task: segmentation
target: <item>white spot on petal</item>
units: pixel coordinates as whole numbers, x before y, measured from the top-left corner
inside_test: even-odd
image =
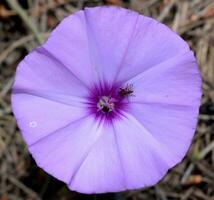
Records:
[[[36,121],[33,121],[29,122],[29,127],[34,128],[38,126],[36,125],[38,125]]]

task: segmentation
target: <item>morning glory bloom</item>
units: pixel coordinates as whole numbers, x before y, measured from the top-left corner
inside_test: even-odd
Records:
[[[18,66],[12,96],[12,108],[23,137],[38,166],[56,178],[66,183],[70,189],[84,193],[94,193],[115,192],[146,187],[156,184],[167,172],[171,168],[183,159],[191,143],[195,131],[201,95],[201,78],[195,58],[187,43],[171,30],[155,20],[126,9],[115,7],[95,7],[82,10],[66,18],[58,25],[44,44],[31,52]]]

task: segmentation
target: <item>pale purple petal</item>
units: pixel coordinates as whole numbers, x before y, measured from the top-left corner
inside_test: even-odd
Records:
[[[172,159],[177,158],[175,164],[181,161],[188,149],[195,131],[195,127],[197,122],[198,110],[198,106],[190,105],[187,106],[183,105],[170,105],[159,103],[134,103],[130,106],[129,113],[133,116],[142,124],[155,139],[171,153],[173,157],[168,158],[174,160]]]
[[[87,155],[90,150],[98,139],[102,133],[98,130],[99,123],[94,120],[94,118],[88,116],[77,120],[70,123],[66,126],[60,129],[31,145],[30,145],[29,149],[36,161],[38,165],[58,179],[63,181],[69,184],[72,177],[79,169],[82,163],[82,161]]]
[[[123,68],[125,58],[130,50],[130,46],[129,46],[132,41],[133,33],[138,22],[139,15],[135,12],[117,7],[99,7],[91,9],[85,9],[84,13],[85,13],[86,22],[89,40],[92,51],[93,56],[97,58],[97,62],[95,66],[99,72],[101,80],[111,84],[115,79],[118,72],[120,68]]]
[[[71,122],[76,120],[88,114],[84,98],[89,92],[86,86],[66,68],[60,63],[55,60],[41,47],[31,53],[19,64],[16,75],[15,82],[13,86],[12,103],[13,111],[17,119],[18,125],[22,132],[24,138],[29,145]]]
[[[167,170],[175,164],[178,158],[171,153],[165,146],[164,144],[159,141],[138,121],[134,117],[127,113],[123,113],[124,116],[119,120],[114,122],[114,124],[120,155],[121,162],[124,170],[125,178],[126,188],[130,189],[134,189],[143,187],[150,186],[156,183],[166,174]]]
[[[64,66],[47,52],[43,47],[41,47],[36,49],[28,55],[25,58],[19,65],[16,73],[15,82],[12,89],[18,91],[22,90],[41,93],[46,93],[46,95],[50,95],[50,93],[65,95],[69,95],[73,96],[82,97],[86,96],[88,93],[88,88]]]
[[[57,28],[53,31],[51,35],[47,41],[43,46],[49,54],[53,56],[57,60],[59,61],[78,78],[87,85],[93,84],[96,80],[97,75],[94,69],[93,63],[90,56],[90,52],[87,33],[85,18],[83,10],[76,13],[64,19]]]
[[[34,95],[25,93],[14,93],[12,97],[12,103],[13,111],[16,117],[18,125],[21,130],[23,136],[28,145],[30,145],[36,142],[40,139],[44,137],[74,121],[78,120],[87,115],[88,115],[87,111],[84,107],[80,107],[63,104],[55,101],[46,99],[47,98],[38,97]]]
[[[166,26],[151,18],[143,16],[139,16],[138,22],[134,31],[132,39],[130,43],[129,50],[124,60],[124,64],[121,70],[117,80],[118,82],[125,81],[136,75],[165,61],[176,56],[181,55],[189,51],[188,44],[180,37]]]
[[[201,78],[198,69],[197,64],[192,52],[188,52],[188,53],[178,56],[160,64],[146,71],[139,74],[126,82],[134,85],[134,97],[130,99],[133,102],[137,102],[160,103],[181,105],[194,105],[197,109],[200,103],[201,91]]]
[[[101,135],[100,137],[90,150],[87,155],[82,161],[81,165],[76,173],[72,176],[70,181],[69,186],[71,190],[75,190],[84,193],[96,193],[115,192],[123,190],[126,188],[125,175],[123,169],[127,166],[123,166],[121,162],[120,157],[116,136],[113,126],[110,124],[101,123],[100,127]]]

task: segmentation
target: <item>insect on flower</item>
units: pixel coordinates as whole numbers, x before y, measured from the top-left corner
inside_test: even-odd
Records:
[[[12,95],[12,108],[19,127],[31,153],[37,164],[48,173],[67,184],[70,189],[83,193],[99,193],[123,191],[129,189],[136,189],[154,185],[173,167],[183,159],[190,145],[195,131],[201,95],[201,78],[194,55],[185,41],[164,25],[151,18],[143,16],[130,10],[116,7],[95,7],[82,10],[64,19],[51,34],[49,38],[42,46],[35,49],[24,58],[17,69]],[[132,96],[136,97],[127,101]]]
[[[133,88],[133,84],[128,84],[124,87],[119,88],[119,92],[118,92],[121,97],[132,96],[134,96],[133,92],[134,92]]]

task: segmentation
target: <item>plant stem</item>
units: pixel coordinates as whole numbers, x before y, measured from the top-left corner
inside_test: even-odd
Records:
[[[32,22],[28,15],[27,15],[25,11],[19,4],[16,0],[6,0],[6,1],[11,8],[12,9],[16,12],[33,34],[35,38],[39,44],[42,44],[43,40],[42,36],[41,35],[34,24]]]

